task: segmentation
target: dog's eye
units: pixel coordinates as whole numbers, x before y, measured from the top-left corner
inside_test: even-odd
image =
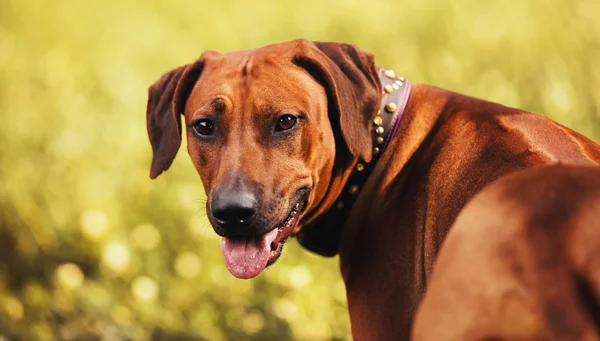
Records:
[[[194,131],[198,134],[202,136],[208,136],[213,134],[214,130],[214,126],[213,122],[209,119],[200,119],[194,123],[192,127]]]
[[[276,130],[277,131],[279,131],[288,130],[294,127],[297,121],[296,117],[292,115],[287,114],[282,116],[278,119]]]

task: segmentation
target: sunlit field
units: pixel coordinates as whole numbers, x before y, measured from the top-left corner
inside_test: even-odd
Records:
[[[415,83],[424,82],[500,103],[541,113],[600,141],[600,4],[599,0],[447,1],[267,0],[251,1],[137,1],[127,0],[81,1],[1,0],[0,5],[0,233],[0,340],[216,340],[350,340],[350,330],[343,285],[336,258],[325,259],[304,251],[296,241],[289,241],[279,262],[257,278],[246,282],[233,278],[225,268],[220,249],[220,241],[205,218],[203,187],[183,147],[171,169],[156,180],[149,180],[151,150],[146,133],[145,112],[148,86],[166,71],[196,59],[203,50],[231,51],[297,38],[353,43],[375,54],[378,64],[395,70]]]

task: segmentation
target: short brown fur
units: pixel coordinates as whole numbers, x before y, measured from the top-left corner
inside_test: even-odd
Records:
[[[599,319],[590,315],[598,305],[600,263],[592,250],[599,246],[597,210],[598,204],[600,147],[589,139],[542,116],[476,99],[424,84],[414,86],[397,135],[381,157],[350,212],[340,236],[340,265],[346,288],[354,340],[409,340],[413,319],[427,287],[428,292],[416,320],[414,335],[415,340],[554,339],[596,339]],[[256,49],[225,54],[205,53],[198,61],[167,74],[151,87],[148,111],[148,127],[154,153],[151,176],[155,177],[170,166],[180,143],[178,113],[184,114],[188,151],[207,191],[209,207],[212,190],[227,183],[244,181],[259,189],[261,205],[258,231],[266,231],[284,217],[297,188],[311,188],[308,206],[301,218],[298,230],[332,207],[358,159],[371,160],[370,125],[379,105],[381,91],[373,56],[351,45],[297,40]],[[295,134],[277,140],[268,134],[273,114],[289,111],[304,112],[308,116]],[[189,127],[194,120],[207,115],[217,116],[221,137],[211,142],[198,140]],[[515,297],[544,306],[541,310],[505,298],[507,287]],[[541,289],[546,280],[566,290],[556,294]],[[536,263],[545,252],[557,266],[544,267]],[[543,201],[550,185],[555,202],[539,206],[535,199]],[[564,322],[554,305],[574,313]],[[575,189],[587,183],[591,186],[584,199]],[[570,215],[562,220],[556,208],[563,206]],[[478,294],[488,286],[501,288],[487,292],[488,298]],[[531,281],[531,288],[525,291],[518,282]],[[223,106],[216,111],[213,104],[217,97]],[[548,231],[535,228],[542,224]]]

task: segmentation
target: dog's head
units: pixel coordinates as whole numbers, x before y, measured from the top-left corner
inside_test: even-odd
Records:
[[[371,126],[380,102],[381,89],[373,56],[352,45],[298,40],[255,49],[228,53],[204,52],[197,61],[168,72],[150,87],[147,114],[147,126],[153,152],[150,176],[154,178],[169,168],[181,144],[181,130],[185,131],[188,141],[188,152],[202,180],[207,196],[207,215],[216,233],[223,237],[222,250],[227,268],[235,277],[252,278],[277,259],[287,238],[330,206],[339,194],[353,164],[360,158],[367,161],[371,159]],[[182,113],[184,117],[184,125],[179,121]]]

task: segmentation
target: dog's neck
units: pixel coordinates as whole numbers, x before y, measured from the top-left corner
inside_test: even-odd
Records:
[[[333,256],[337,254],[339,246],[339,237],[341,229],[362,187],[368,179],[379,158],[396,134],[407,104],[411,88],[410,82],[403,77],[397,76],[393,71],[380,68],[378,73],[382,84],[383,94],[380,108],[373,120],[372,140],[373,154],[372,160],[368,163],[361,160],[356,164],[334,205],[310,223],[303,227],[297,235],[298,241],[306,248],[311,251],[324,256]]]

